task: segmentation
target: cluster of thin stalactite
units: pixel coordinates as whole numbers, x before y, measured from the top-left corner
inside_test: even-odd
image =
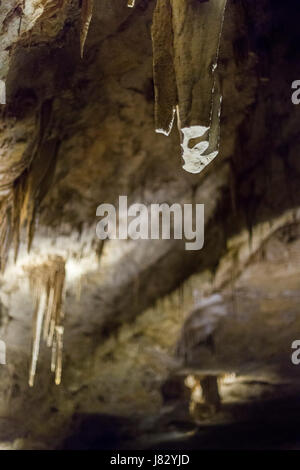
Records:
[[[51,356],[51,370],[54,374],[55,378],[55,382],[58,386],[61,382],[62,368],[63,334],[64,332],[63,320],[64,316],[63,306],[63,302],[65,275],[65,262],[63,258],[59,256],[52,256],[45,263],[27,268],[30,284],[30,288],[35,300],[35,309],[33,323],[33,331],[32,354],[29,375],[29,384],[32,388],[34,384],[40,348],[41,338],[52,351]]]
[[[14,245],[14,260],[16,261],[18,256],[21,234],[22,230],[25,230],[26,234],[28,253],[30,250],[34,235],[37,211],[41,202],[51,186],[56,164],[56,158],[60,143],[58,139],[51,137],[52,121],[52,100],[47,100],[41,105],[38,116],[38,123],[35,134],[31,143],[23,155],[21,161],[14,165],[1,179],[1,183],[0,188],[2,195],[0,203],[0,266],[2,273],[6,266],[10,247]]]

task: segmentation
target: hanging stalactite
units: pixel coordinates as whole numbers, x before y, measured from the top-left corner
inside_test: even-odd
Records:
[[[155,102],[155,121],[156,131],[163,134],[168,135],[171,131],[173,125],[176,108],[178,101],[176,79],[176,75],[174,67],[173,35],[172,24],[172,8],[169,0],[158,0],[154,13],[152,34],[153,44],[154,68],[154,82],[156,99]]]
[[[81,58],[83,58],[84,50],[84,48],[88,33],[93,14],[94,2],[94,0],[82,0],[81,15],[81,21],[80,42]],[[135,7],[135,0],[127,0],[127,6],[131,8]]]
[[[16,181],[13,186],[6,196],[2,199],[0,213],[1,220],[0,229],[0,241],[1,245],[0,256],[0,262],[1,272],[4,272],[7,262],[10,248],[13,242],[14,248],[14,259],[16,262],[18,256],[20,241],[20,234],[22,226],[24,225],[28,227],[34,225],[34,214],[35,210],[29,210],[33,203],[31,203],[30,189],[28,181],[28,173],[24,172]]]
[[[94,2],[93,0],[82,0],[81,19],[80,43],[81,56],[83,59],[84,49],[85,43],[87,38],[89,27],[92,19]]]
[[[51,370],[55,375],[55,382],[58,386],[61,381],[62,367],[63,333],[64,333],[63,320],[64,316],[63,311],[63,299],[65,276],[65,262],[63,258],[59,256],[52,256],[44,263],[27,269],[29,276],[30,288],[35,300],[35,309],[33,321],[33,331],[32,354],[29,375],[29,384],[32,388],[34,384],[39,353],[41,336],[49,348],[52,348],[51,361]]]
[[[191,0],[157,0],[152,29],[155,95],[156,99],[155,109],[156,125],[156,131],[169,135],[173,126],[175,112],[177,108],[178,127],[182,133],[182,145],[184,164],[183,168],[192,173],[198,173],[218,155],[219,137],[219,125],[222,97],[217,73],[217,69],[220,41],[226,4],[226,0],[214,0],[195,2]]]
[[[6,103],[6,84],[4,80],[0,80],[0,105],[5,105]]]

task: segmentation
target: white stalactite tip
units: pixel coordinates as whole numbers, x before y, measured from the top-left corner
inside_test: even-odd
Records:
[[[170,134],[172,130],[175,119],[176,113],[176,108],[174,107],[171,121],[170,121],[168,129],[155,129],[155,132],[161,134],[162,134],[168,137]]]
[[[2,80],[0,80],[0,104],[6,104],[6,85],[4,81]]]
[[[0,343],[0,364],[5,365],[6,363],[6,346],[5,342],[1,340]]]
[[[208,140],[204,140],[198,143],[192,148],[189,147],[189,143],[191,139],[196,139],[204,136],[204,135],[210,128],[203,126],[193,126],[189,127],[183,128],[181,130],[183,134],[183,141],[181,145],[183,152],[182,157],[185,162],[182,168],[188,172],[195,174],[199,173],[218,155],[218,151],[216,151],[206,155],[203,153],[208,149],[209,145]]]
[[[135,5],[135,0],[128,0],[127,6],[130,8],[133,8]]]

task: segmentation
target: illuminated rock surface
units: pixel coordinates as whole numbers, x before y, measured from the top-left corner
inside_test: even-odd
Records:
[[[295,434],[300,418],[296,397],[300,392],[299,370],[290,360],[292,340],[299,339],[300,166],[299,112],[290,99],[290,83],[300,77],[299,42],[296,1],[252,0],[227,2],[216,72],[219,82],[213,116],[209,115],[211,101],[200,93],[212,93],[211,75],[204,75],[204,85],[199,78],[198,55],[214,69],[211,59],[217,47],[204,35],[202,51],[189,51],[193,44],[188,20],[176,40],[164,35],[157,38],[172,45],[173,61],[161,54],[166,70],[158,69],[160,92],[159,125],[155,124],[155,106],[151,30],[156,0],[136,0],[134,8],[128,8],[126,0],[95,1],[81,60],[80,33],[83,18],[77,0],[50,2],[27,0],[24,12],[15,0],[8,0],[0,4],[0,102],[0,127],[1,267],[5,269],[1,277],[0,339],[6,341],[6,365],[0,365],[0,448],[100,448],[114,446],[149,446],[178,439],[180,447],[218,447],[231,428],[235,447],[243,446],[240,421],[248,422],[250,431],[256,427],[263,407],[266,421],[278,433],[265,446],[299,447]],[[133,202],[204,203],[206,220],[204,249],[198,252],[184,251],[184,241],[108,241],[102,246],[95,236],[96,208],[103,202],[116,202],[123,193]],[[34,303],[29,285],[28,267],[44,266],[49,257],[58,256],[65,262],[64,337],[62,384],[57,387],[49,370],[50,360],[48,347],[41,342],[33,388],[28,387]],[[173,128],[168,138],[155,132],[157,127],[168,133],[174,106],[179,103],[182,133]],[[185,14],[196,22],[200,19],[180,9],[179,1],[172,0],[178,29]],[[201,174],[190,174],[182,169],[181,144],[184,150],[186,169],[195,172],[203,169],[203,152],[210,163]],[[183,383],[188,376],[194,376],[195,402],[191,403],[191,390]],[[210,127],[212,135],[199,137],[199,126]],[[197,399],[201,382],[210,400]],[[219,375],[221,408],[218,403],[215,377]],[[200,2],[197,8],[208,8],[216,1]],[[254,431],[246,444],[256,447]],[[171,89],[174,73],[181,84]],[[285,439],[280,434],[280,429],[288,430]],[[208,435],[206,425],[215,425]],[[193,95],[188,103],[184,96]]]

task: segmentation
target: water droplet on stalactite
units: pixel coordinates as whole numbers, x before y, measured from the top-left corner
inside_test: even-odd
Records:
[[[94,0],[82,0],[81,19],[80,43],[81,57],[82,59],[84,52],[84,48],[88,33],[93,13]]]
[[[26,268],[29,275],[30,287],[35,299],[35,311],[33,321],[33,335],[32,356],[29,374],[29,386],[33,386],[36,373],[36,370],[39,354],[41,335],[48,346],[52,348],[51,359],[51,370],[55,375],[55,382],[58,386],[61,382],[62,368],[63,334],[64,330],[62,323],[63,321],[63,297],[65,277],[65,261],[59,256],[50,257],[44,264]]]
[[[155,130],[168,136],[172,130],[177,109],[178,127],[183,135],[181,147],[183,151],[182,156],[185,162],[183,168],[187,171],[193,173],[199,173],[218,155],[219,147],[219,134],[221,107],[222,99],[217,69],[220,44],[227,0],[211,0],[207,2],[197,2],[177,0],[157,0],[153,18],[152,36],[155,97]],[[190,142],[193,138],[199,141],[190,147]]]
[[[0,80],[0,104],[5,105],[6,103],[6,86],[5,82],[6,81]]]

